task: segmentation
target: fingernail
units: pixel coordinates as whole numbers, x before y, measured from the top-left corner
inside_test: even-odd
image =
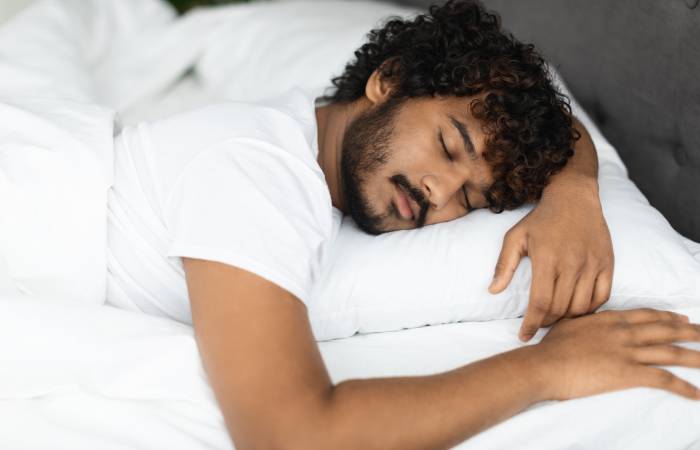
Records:
[[[532,334],[522,334],[520,337],[521,341],[526,342],[530,340],[533,336]]]

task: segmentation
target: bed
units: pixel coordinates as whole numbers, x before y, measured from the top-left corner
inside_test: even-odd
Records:
[[[256,13],[252,5],[197,11],[180,18],[158,0],[46,0],[37,3],[0,30],[0,95],[2,127],[0,203],[17,217],[0,219],[1,229],[17,233],[17,241],[0,240],[0,255],[21,254],[23,258],[8,261],[15,272],[0,279],[0,447],[10,449],[232,449],[232,444],[201,365],[191,326],[170,320],[104,306],[104,248],[84,244],[104,241],[103,217],[98,214],[110,182],[109,148],[113,126],[156,118],[219,98],[246,96],[246,86],[225,84],[217,42],[242,16],[249,24]],[[687,37],[700,33],[697,1],[654,2],[552,1],[525,2],[492,0],[486,4],[502,12],[506,26],[523,38],[537,42],[561,72],[574,93],[618,151],[635,182],[671,223],[690,256],[700,264],[700,130],[700,84],[691,78],[700,72],[700,47]],[[461,449],[700,449],[700,404],[658,390],[639,388],[564,402],[542,402],[457,446]],[[398,331],[367,333],[318,343],[334,382],[361,377],[416,375],[442,372],[518,346],[519,318],[417,327]],[[30,185],[49,186],[63,197],[39,197],[39,191],[25,190],[22,198],[35,200],[32,208],[19,208],[22,169],[7,162],[20,129],[31,136],[20,148],[26,152],[42,146],[42,139],[63,139],[70,154],[82,154],[63,167],[60,160],[38,153],[32,164],[53,164],[54,170],[92,169],[90,178],[71,171],[77,181],[58,190],[49,170]],[[700,386],[700,370],[672,368],[673,372]],[[700,304],[676,309],[700,322]],[[90,212],[59,199],[69,197],[96,208]],[[645,73],[650,60],[666,70]],[[383,3],[376,14],[399,8]],[[644,52],[630,50],[641,42],[647,42]],[[0,276],[9,263],[0,258]],[[42,228],[25,225],[30,218]]]

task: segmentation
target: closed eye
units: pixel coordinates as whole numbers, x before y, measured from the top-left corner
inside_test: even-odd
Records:
[[[453,161],[453,159],[448,151],[445,143],[443,137],[442,131],[440,131],[439,135],[439,139],[442,146],[445,154],[449,161]]]
[[[469,201],[466,188],[463,186],[462,188],[464,195],[467,207],[467,213],[471,211],[473,209]]]
[[[440,130],[439,137],[440,142],[443,148],[444,152],[446,156],[449,161],[453,161],[453,159],[448,150],[444,141],[442,130]],[[462,191],[464,195],[465,200],[467,209],[467,212],[469,212],[473,209],[470,204],[465,186],[462,186]]]

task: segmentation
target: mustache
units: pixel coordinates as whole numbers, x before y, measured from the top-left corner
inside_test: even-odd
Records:
[[[425,224],[427,213],[430,206],[424,195],[423,191],[411,185],[410,181],[402,174],[397,174],[390,177],[390,180],[403,188],[416,202],[420,206],[420,211],[417,219],[416,220],[416,226],[421,227]]]

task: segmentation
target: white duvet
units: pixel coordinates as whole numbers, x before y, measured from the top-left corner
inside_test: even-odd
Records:
[[[9,261],[16,272],[3,275],[0,263],[0,449],[228,449],[233,448],[200,362],[191,327],[163,319],[100,305],[102,253],[84,242],[100,243],[104,236],[75,229],[65,209],[45,217],[51,202],[45,199],[44,208],[25,208],[24,221],[41,220],[50,236],[65,236],[61,243],[48,239],[44,247],[30,241],[31,232],[22,234],[20,218],[0,218],[0,224],[19,238],[11,243],[0,235],[0,249],[27,247],[26,260]],[[70,149],[79,163],[67,167],[87,167],[110,174],[109,146],[113,112],[125,123],[161,115],[208,101],[214,91],[201,79],[178,77],[210,48],[231,10],[210,11],[177,22],[169,9],[155,0],[48,0],[40,2],[0,30],[0,113],[5,121],[22,120],[29,128],[30,141],[7,139],[14,127],[0,128],[6,147],[1,147],[0,200],[17,202],[32,200],[31,180],[22,182],[21,175]],[[659,390],[640,388],[569,401],[542,403],[462,443],[458,449],[700,449],[700,404]],[[435,326],[358,336],[318,344],[334,381],[359,377],[425,374],[441,372],[521,345],[516,337],[520,319]],[[72,185],[64,187],[87,202],[100,202],[110,177],[81,177],[77,171]],[[671,368],[673,372],[700,386],[700,370]],[[88,134],[66,139],[65,130],[101,130],[98,137]],[[10,154],[26,156],[9,171],[7,161]],[[700,308],[679,310],[700,323]],[[47,264],[33,273],[32,258],[42,258]],[[700,261],[700,244],[684,241]],[[65,145],[57,149],[49,145],[51,135]],[[87,215],[83,219],[99,225],[100,217]]]

